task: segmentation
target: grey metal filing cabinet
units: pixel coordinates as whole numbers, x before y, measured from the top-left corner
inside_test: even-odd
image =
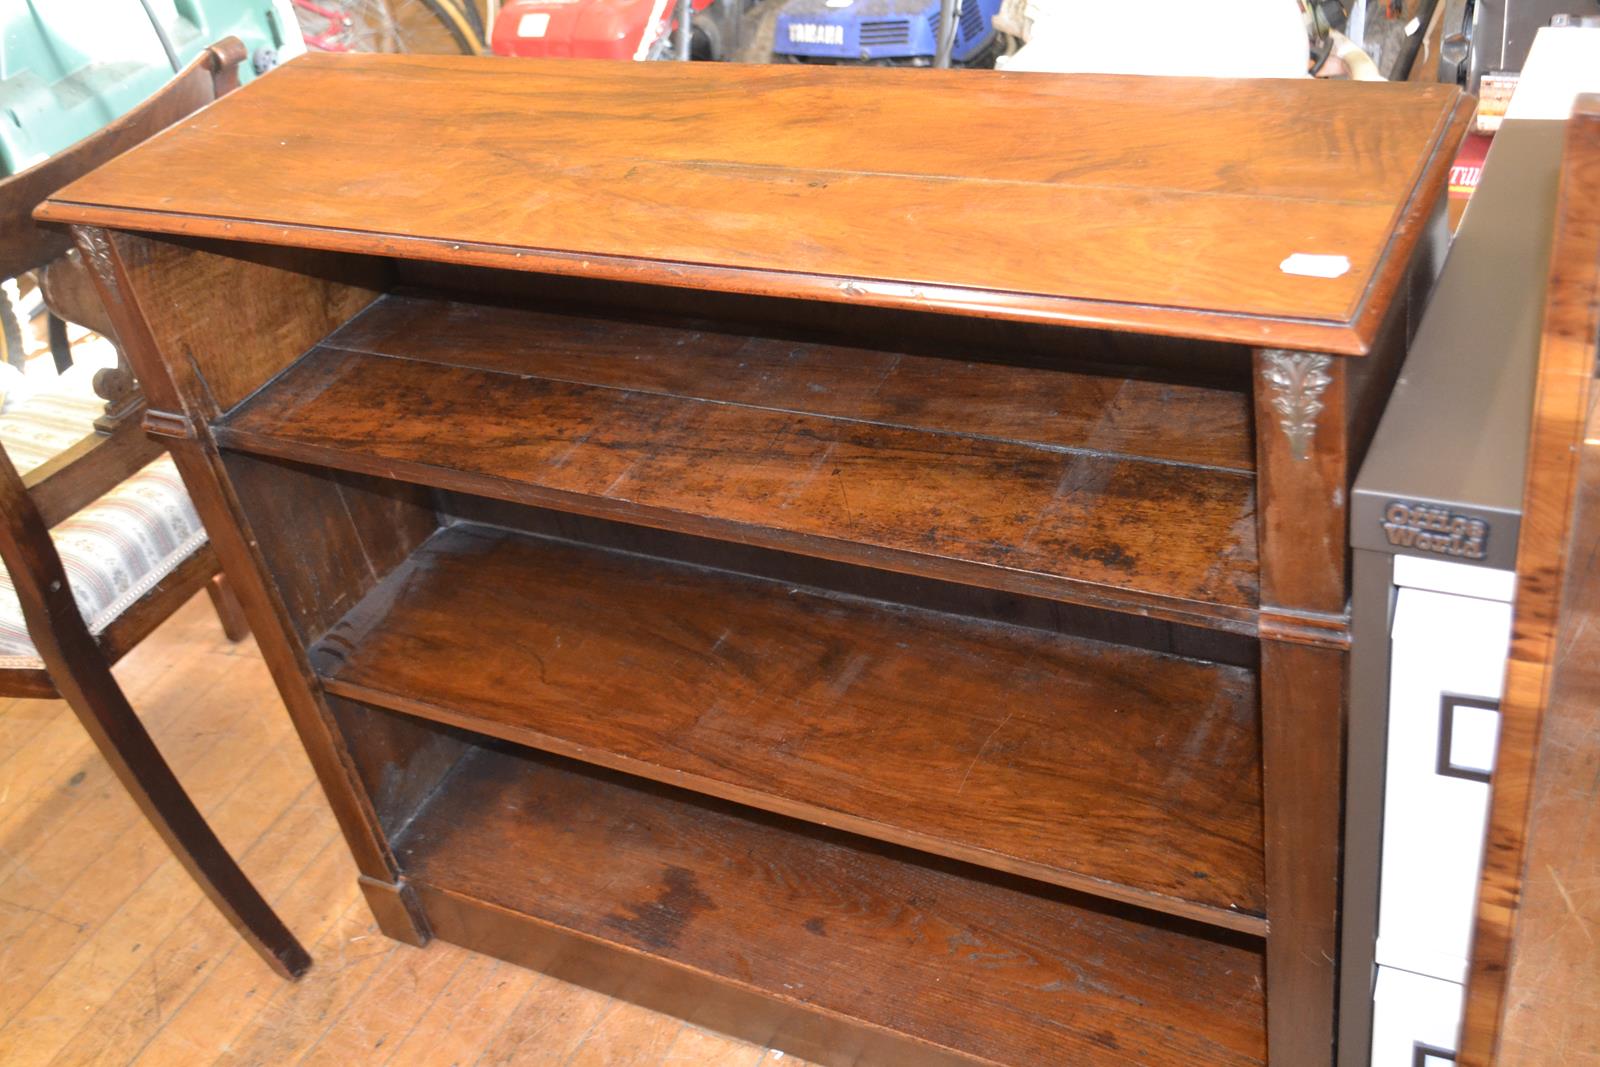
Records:
[[[1354,623],[1346,808],[1339,1067],[1429,1067],[1454,1060],[1498,719],[1496,709],[1508,646],[1525,460],[1563,129],[1562,122],[1507,120],[1496,137],[1482,178],[1444,265],[1350,500]]]

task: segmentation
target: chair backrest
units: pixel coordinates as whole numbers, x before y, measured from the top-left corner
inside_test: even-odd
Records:
[[[54,696],[69,661],[101,654],[77,610],[65,570],[48,530],[115,486],[161,454],[161,448],[143,433],[135,418],[104,433],[92,433],[57,457],[21,476],[0,447],[0,559],[11,579],[39,656],[52,670],[7,670],[7,695]],[[237,38],[228,38],[204,52],[154,96],[103,129],[33,167],[0,182],[0,278],[6,278],[56,262],[72,247],[69,236],[37,225],[31,216],[35,206],[58,189],[236,87],[245,49]]]
[[[44,286],[47,299],[64,317],[104,332],[105,315],[80,265],[63,259],[72,247],[67,234],[38,225],[31,216],[38,204],[66,184],[157,133],[237,86],[239,65],[246,57],[245,45],[232,36],[208,48],[152,97],[100,130],[33,167],[0,182],[0,279],[50,265]],[[117,425],[102,419],[101,430],[29,473],[19,481],[48,529],[93,501],[156,457],[161,449],[139,430],[137,386],[121,363],[116,369],[99,373],[95,390],[134,416]],[[0,472],[0,481],[17,478],[9,461]]]
[[[6,279],[43,266],[70,248],[70,240],[65,233],[41,227],[32,220],[33,209],[53,192],[209,103],[238,84],[238,67],[247,55],[244,44],[231,36],[207,49],[155,95],[99,131],[30,168],[0,182],[0,279]]]
[[[1506,675],[1459,1063],[1477,1065],[1558,1064],[1594,1030],[1589,1020],[1600,997],[1600,896],[1593,891],[1600,880],[1600,572],[1595,559],[1600,543],[1600,391],[1594,388],[1600,349],[1600,95],[1581,97],[1567,129],[1548,282],[1518,553],[1512,644]]]

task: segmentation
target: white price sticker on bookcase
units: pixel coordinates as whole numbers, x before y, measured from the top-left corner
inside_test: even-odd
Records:
[[[1316,278],[1333,279],[1341,277],[1350,270],[1351,264],[1348,256],[1340,255],[1301,253],[1296,252],[1284,259],[1280,264],[1280,270],[1287,274]]]

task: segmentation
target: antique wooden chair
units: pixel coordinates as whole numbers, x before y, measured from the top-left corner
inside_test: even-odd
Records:
[[[242,641],[248,631],[172,462],[140,429],[144,401],[118,350],[118,364],[95,375],[93,397],[47,396],[0,415],[0,584],[0,696],[66,699],[123,784],[206,894],[274,969],[295,978],[309,966],[309,957],[225,850],[160,754],[118,685],[110,667],[201,588],[208,590],[229,639]],[[59,187],[233,88],[245,49],[231,37],[200,56],[160,93],[104,130],[0,184],[0,278],[43,268],[41,287],[53,312],[114,339],[103,308],[65,235],[37,227],[30,216],[37,203]]]

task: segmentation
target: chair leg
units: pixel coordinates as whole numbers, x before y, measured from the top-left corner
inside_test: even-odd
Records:
[[[285,978],[296,979],[310,967],[311,957],[274,912],[220,842],[173,773],[104,664],[92,664],[86,671],[92,678],[56,679],[60,690],[106,760],[176,856],[213,903],[273,970]]]
[[[226,636],[229,641],[239,643],[249,636],[250,631],[242,607],[223,574],[219,572],[210,579],[206,586],[206,590]]]

